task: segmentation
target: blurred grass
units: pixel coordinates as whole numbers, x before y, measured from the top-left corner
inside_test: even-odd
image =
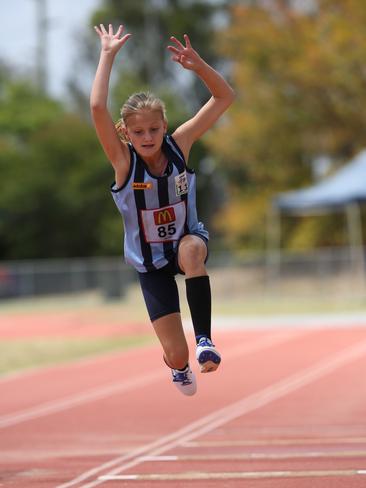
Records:
[[[39,339],[39,338],[23,340],[3,340],[0,344],[0,375],[16,372],[30,368],[54,365],[65,363],[74,360],[93,356],[104,353],[110,352],[121,351],[136,347],[141,347],[147,344],[153,343],[155,339],[152,335],[139,335],[120,338],[113,337],[107,338],[79,339]]]
[[[85,324],[85,312],[107,324],[139,324],[138,330],[131,330],[128,336],[109,336],[85,338],[57,337],[51,338],[41,337],[8,340],[5,336],[0,343],[0,375],[36,367],[53,365],[110,352],[141,346],[156,341],[151,328],[139,286],[131,286],[126,295],[120,299],[107,301],[97,292],[16,300],[0,300],[0,327],[2,317],[10,318],[18,314],[27,315],[47,313],[57,314],[65,311],[72,312],[75,322],[81,317],[81,322]],[[271,292],[251,286],[251,282],[245,286],[234,273],[228,276],[220,273],[213,281],[213,329],[215,325],[215,316],[260,316],[267,317],[286,314],[311,315],[366,313],[366,296],[362,289],[340,291],[336,286],[309,287],[291,283],[287,290]],[[184,278],[178,276],[177,281],[180,293],[182,318],[190,317],[185,297],[185,287]]]
[[[214,302],[213,307],[213,314],[230,316],[235,315],[254,315],[267,316],[292,314],[307,315],[316,315],[340,313],[349,313],[366,312],[366,301],[360,297],[353,300],[346,300],[334,299],[325,297],[311,298],[288,298],[274,297],[270,298],[266,297],[259,298],[250,296],[241,300],[227,300]]]
[[[213,303],[213,314],[222,315],[251,315],[292,314],[296,313],[303,314],[346,312],[366,312],[366,290],[361,288],[349,278],[321,282],[314,280],[292,280],[277,285],[272,288],[266,288],[262,282],[258,285],[258,277],[248,276],[240,270],[221,270],[210,272]],[[146,323],[149,327],[149,321],[139,284],[129,286],[126,294],[119,299],[106,301],[98,291],[76,294],[13,300],[0,301],[0,321],[3,314],[8,315],[20,313],[43,312],[94,310],[103,315],[107,320],[116,318],[120,322],[124,321]],[[180,296],[181,311],[184,318],[189,316],[189,311],[185,296],[185,278],[179,275],[176,277]]]

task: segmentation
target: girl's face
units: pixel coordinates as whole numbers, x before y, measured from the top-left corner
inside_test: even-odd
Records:
[[[154,157],[160,154],[163,138],[167,128],[167,125],[163,118],[162,114],[158,111],[142,110],[129,116],[126,122],[126,126],[125,131],[128,138],[136,150],[147,162],[154,161]]]

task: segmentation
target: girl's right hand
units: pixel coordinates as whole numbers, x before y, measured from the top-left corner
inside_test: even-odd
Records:
[[[121,24],[116,32],[117,33],[113,34],[113,27],[110,23],[107,31],[103,24],[100,24],[100,27],[94,26],[95,31],[96,31],[100,38],[102,51],[115,55],[131,36],[133,34],[126,34],[121,37],[124,28]]]

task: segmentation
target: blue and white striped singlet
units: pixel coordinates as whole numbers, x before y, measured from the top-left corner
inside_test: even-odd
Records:
[[[168,159],[167,171],[164,176],[158,177],[151,174],[146,164],[139,156],[131,144],[129,145],[131,157],[130,169],[126,182],[122,187],[118,188],[113,183],[111,190],[113,198],[122,216],[124,224],[124,252],[125,260],[140,272],[149,272],[163,267],[174,258],[175,250],[179,240],[184,234],[190,233],[199,234],[208,240],[209,236],[202,223],[198,221],[196,206],[196,179],[194,171],[186,167],[183,154],[172,137],[167,134],[164,138],[162,148]]]

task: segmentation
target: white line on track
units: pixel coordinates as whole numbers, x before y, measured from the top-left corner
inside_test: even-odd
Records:
[[[366,457],[366,450],[333,450],[319,451],[279,452],[255,452],[239,453],[217,454],[197,454],[162,456],[142,456],[140,459],[141,462],[175,462],[198,461],[222,461],[227,460],[232,461],[245,460],[249,461],[256,460],[290,460],[294,459],[331,458]]]
[[[166,368],[162,367],[147,373],[133,377],[126,381],[113,383],[96,388],[88,390],[79,394],[69,396],[56,400],[37,405],[31,408],[5,415],[0,416],[0,429],[2,429],[28,421],[37,419],[48,415],[57,413],[114,395],[119,394],[146,386],[167,376],[167,372]],[[286,331],[276,332],[256,339],[251,342],[245,344],[231,349],[225,356],[225,361],[240,355],[249,354],[281,343],[301,336],[310,332],[306,331],[290,331]]]
[[[236,402],[199,419],[181,429],[159,439],[128,454],[94,469],[67,483],[61,485],[56,488],[68,488],[77,484],[90,477],[92,472],[95,474],[116,464],[121,463],[120,465],[97,479],[82,485],[82,488],[92,488],[101,484],[108,480],[117,479],[121,472],[141,464],[143,456],[157,456],[175,448],[182,443],[198,438],[239,417],[254,411],[275,401],[303,387],[308,385],[365,355],[366,351],[366,340],[345,349],[322,360],[310,368],[306,368]]]
[[[330,477],[345,477],[361,475],[365,475],[366,471],[355,469],[343,470],[320,470],[298,471],[294,470],[280,471],[227,472],[193,472],[185,473],[163,474],[135,474],[114,476],[114,477],[108,475],[101,477],[101,481],[129,480],[140,481],[180,481],[184,480],[188,481],[201,480],[248,479],[271,479],[294,478],[307,478]]]
[[[89,390],[77,395],[71,395],[55,401],[45,403],[23,411],[13,413],[8,415],[4,415],[0,417],[0,429],[5,428],[52,414],[67,410],[81,405],[87,403],[99,400],[115,394],[119,394],[139,388],[158,380],[165,376],[161,368],[160,369],[138,376],[126,381],[113,383],[112,384]]]
[[[224,360],[225,362],[238,356],[243,357],[250,354],[258,352],[267,348],[276,346],[291,340],[297,339],[314,332],[306,330],[293,330],[287,329],[285,330],[272,332],[244,344],[239,345],[228,350],[225,354]],[[145,451],[161,445],[161,442],[167,442],[177,434],[173,433],[154,442],[140,447],[128,453],[87,471],[70,481],[58,486],[57,488],[68,488],[77,485],[101,472],[111,468],[116,465],[135,457],[145,453]],[[164,376],[167,374],[163,367]]]
[[[303,314],[283,314],[266,316],[266,315],[228,316],[214,316],[215,328],[236,329],[241,329],[245,328],[250,329],[254,328],[254,330],[280,327],[282,328],[287,326],[305,328],[339,328],[362,327],[366,327],[366,314],[363,312],[359,313],[345,312],[337,312],[339,313]]]
[[[323,445],[356,444],[366,444],[366,437],[352,437],[347,437],[297,438],[277,438],[255,439],[213,440],[189,441],[190,442],[181,443],[181,447],[189,448],[226,447],[249,446],[253,447],[258,446],[268,446],[272,445],[276,446],[315,445],[319,444]],[[317,429],[315,435],[318,436],[322,435],[326,436],[329,431],[329,428],[323,433]]]

